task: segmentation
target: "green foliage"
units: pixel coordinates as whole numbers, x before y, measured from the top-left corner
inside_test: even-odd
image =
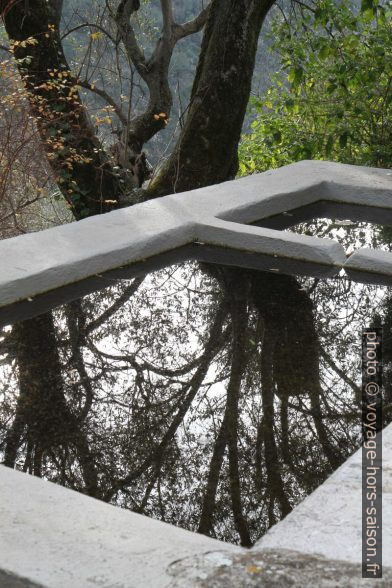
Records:
[[[337,3],[332,0],[318,0],[316,6],[303,7],[299,18],[298,10],[276,18],[272,26],[273,49],[279,53],[281,66],[270,87],[261,97],[253,98],[250,103],[253,120],[250,133],[244,136],[240,148],[240,175],[277,167],[303,159],[325,159],[361,165],[390,167],[392,163],[392,3],[375,4],[373,0],[364,0],[358,9],[347,0]]]

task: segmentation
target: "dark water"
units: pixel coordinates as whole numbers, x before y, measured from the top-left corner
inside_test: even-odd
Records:
[[[240,269],[187,263],[127,281],[114,282],[112,286],[1,331],[0,458],[7,465],[167,522],[237,543],[250,544],[287,513],[347,458],[360,445],[360,358],[361,328],[384,324],[385,423],[390,420],[392,347],[389,334],[392,320],[392,302],[388,288],[356,284],[343,277],[324,281]]]

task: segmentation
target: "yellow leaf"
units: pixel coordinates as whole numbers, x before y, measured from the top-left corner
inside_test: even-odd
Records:
[[[248,573],[253,573],[251,574],[260,573],[262,570],[262,568],[258,566],[252,565],[248,565],[246,569]]]
[[[93,40],[95,40],[99,39],[102,35],[102,33],[100,32],[95,32],[90,34],[90,38]]]

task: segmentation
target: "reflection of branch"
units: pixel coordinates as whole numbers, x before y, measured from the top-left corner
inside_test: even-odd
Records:
[[[161,461],[156,464],[151,478],[146,489],[142,500],[138,507],[131,509],[138,513],[143,514],[145,508],[147,504],[152,491],[156,483],[159,478],[161,473],[162,461]]]
[[[84,322],[83,310],[82,312],[81,302],[77,300],[65,306],[65,312],[69,334],[71,350],[72,352],[71,361],[74,365],[79,375],[81,383],[86,393],[86,399],[83,407],[78,417],[79,422],[84,421],[88,414],[92,405],[94,396],[92,384],[92,380],[90,379],[86,369],[83,356],[80,345],[82,333],[80,329],[81,323],[78,319],[81,318]]]
[[[216,494],[224,455],[227,443],[227,415],[228,411],[226,402],[226,408],[224,417],[217,437],[215,441],[213,452],[210,463],[207,483],[203,501],[202,510],[198,528],[198,532],[207,535],[209,535],[212,529],[213,523],[212,517],[215,509]]]
[[[317,435],[324,452],[330,464],[333,471],[342,463],[343,457],[341,453],[335,449],[330,440],[330,436],[323,422],[323,418],[320,399],[323,393],[320,384],[316,383],[314,387],[309,394],[311,404],[313,420],[317,431]]]
[[[90,449],[86,432],[70,408],[65,396],[62,367],[58,350],[56,332],[52,313],[47,313],[35,318],[24,321],[14,326],[13,334],[17,342],[17,359],[19,375],[19,396],[15,420],[5,450],[6,464],[11,466],[19,444],[18,436],[26,426],[30,445],[34,450],[33,471],[35,475],[42,476],[43,455],[53,449],[71,444],[75,447],[85,486],[85,491],[91,496],[99,497],[98,478],[93,456]]]
[[[265,327],[263,337],[263,343],[261,357],[261,386],[262,398],[263,418],[259,425],[258,436],[262,436],[264,443],[264,448],[265,462],[267,474],[267,486],[269,490],[270,498],[269,509],[270,521],[270,526],[275,522],[273,510],[274,498],[278,500],[283,517],[286,516],[292,509],[285,491],[280,469],[277,449],[274,431],[274,393],[273,370],[273,358],[276,344],[277,334],[277,330],[265,320]]]
[[[247,523],[242,511],[241,488],[239,470],[238,447],[238,430],[239,410],[238,406],[242,379],[246,368],[246,342],[247,320],[247,304],[246,297],[236,291],[232,299],[231,312],[233,333],[232,354],[230,377],[227,390],[227,434],[229,465],[229,472],[230,490],[234,521],[241,540],[241,545],[249,547],[251,542]],[[241,290],[243,289],[242,283],[240,284]]]
[[[289,431],[288,408],[288,396],[284,395],[281,399],[280,412],[281,434],[281,446],[282,456],[284,461],[289,467],[291,466],[289,436]]]
[[[350,386],[356,395],[357,399],[361,397],[361,390],[359,386],[355,382],[349,378],[345,372],[340,368],[338,366],[333,360],[329,354],[325,350],[325,349],[320,346],[320,354],[329,366],[335,371],[337,375],[339,375],[344,382]]]
[[[122,361],[131,365],[136,371],[141,372],[145,370],[150,371],[158,375],[169,377],[176,377],[188,374],[191,371],[198,366],[203,359],[204,353],[192,360],[188,363],[178,368],[171,369],[157,366],[146,360],[137,361],[137,354],[128,354],[116,355],[107,353],[99,349],[90,341],[89,341],[88,345],[93,352],[102,357],[115,361]],[[221,344],[228,340],[229,329],[227,329],[222,333],[221,340]],[[211,382],[207,382],[203,385],[209,386],[220,381],[225,377],[215,379]]]
[[[193,401],[208,371],[211,362],[221,348],[222,342],[221,334],[224,321],[227,315],[227,308],[226,301],[223,301],[218,309],[213,323],[210,332],[200,364],[190,381],[184,387],[183,394],[187,393],[172,422],[158,445],[153,449],[149,455],[140,466],[123,478],[116,481],[106,495],[105,500],[110,501],[116,493],[123,489],[145,472],[149,467],[160,462],[162,460],[164,452],[177,431]]]
[[[145,275],[134,279],[131,284],[127,287],[111,306],[107,309],[99,316],[88,324],[85,329],[85,334],[88,335],[103,324],[125,304],[129,299],[137,290],[145,279]]]

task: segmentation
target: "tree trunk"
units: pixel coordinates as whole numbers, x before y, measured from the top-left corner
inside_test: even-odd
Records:
[[[74,216],[78,219],[112,210],[117,204],[122,191],[119,177],[113,169],[99,141],[78,93],[76,83],[70,71],[61,43],[59,28],[62,1],[56,0],[49,2],[42,0],[19,1],[11,3],[7,0],[0,0],[0,10],[8,36],[13,42],[13,52],[42,141],[46,153],[56,181]]]
[[[200,58],[193,86],[190,105],[186,121],[176,146],[167,162],[151,182],[148,192],[150,197],[189,190],[221,182],[235,177],[238,167],[237,151],[243,122],[249,98],[259,34],[264,19],[275,0],[213,0],[204,34]]]

